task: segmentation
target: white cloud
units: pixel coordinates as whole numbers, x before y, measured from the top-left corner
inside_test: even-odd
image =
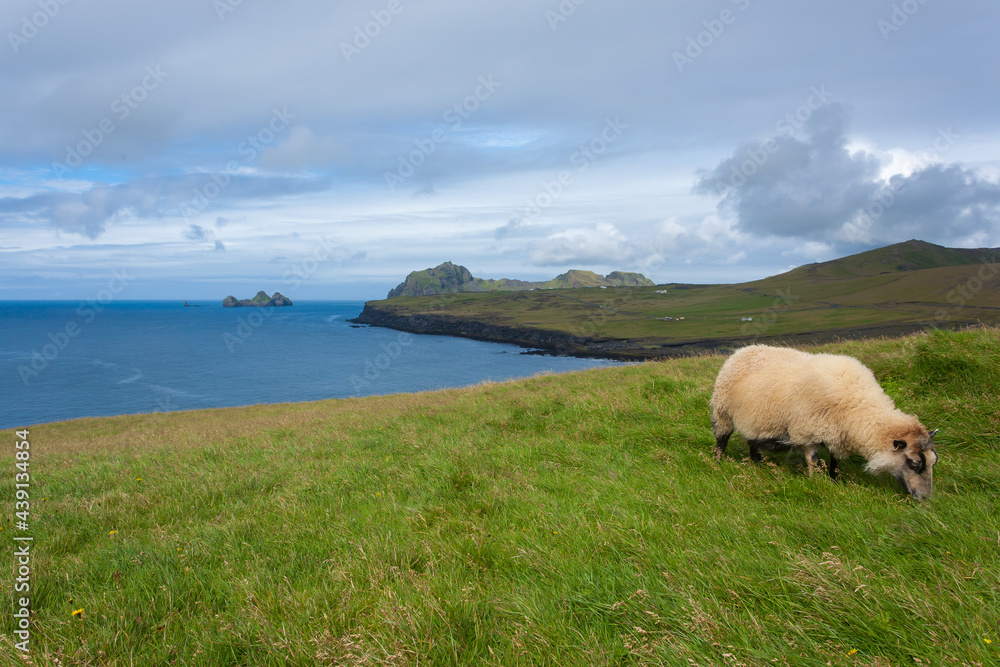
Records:
[[[808,241],[788,251],[782,253],[783,256],[789,256],[800,257],[816,261],[825,261],[831,259],[836,256],[834,249],[831,244],[813,241]]]
[[[569,229],[552,234],[543,240],[531,254],[531,262],[538,266],[551,266],[586,265],[608,266],[632,261],[637,253],[637,249],[614,225],[607,223],[600,223],[594,227]]]

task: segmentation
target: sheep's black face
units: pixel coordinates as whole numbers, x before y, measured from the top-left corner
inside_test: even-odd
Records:
[[[932,494],[933,480],[933,468],[938,458],[934,447],[933,436],[937,431],[929,433],[921,429],[920,433],[909,434],[903,438],[894,440],[892,444],[897,456],[895,469],[893,473],[908,493],[913,497],[918,500],[928,497]]]

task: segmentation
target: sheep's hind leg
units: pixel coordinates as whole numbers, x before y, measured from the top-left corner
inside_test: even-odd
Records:
[[[715,459],[720,460],[723,458],[729,439],[733,432],[725,433],[716,436],[716,440]]]
[[[762,458],[760,453],[761,445],[767,441],[759,440],[748,440],[749,452],[750,457],[753,462],[761,462]]]
[[[828,471],[831,479],[836,481],[838,473],[838,466],[839,462],[833,453],[831,451],[830,458],[830,462]]]

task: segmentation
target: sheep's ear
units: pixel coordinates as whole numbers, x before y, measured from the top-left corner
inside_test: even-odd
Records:
[[[904,440],[894,440],[893,445],[894,451],[901,451],[907,447],[907,442]]]

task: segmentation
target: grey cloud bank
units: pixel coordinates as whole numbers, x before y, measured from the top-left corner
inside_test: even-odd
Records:
[[[0,298],[79,298],[98,289],[108,264],[129,267],[131,298],[213,297],[310,260],[314,239],[338,238],[340,260],[302,275],[298,298],[379,297],[410,271],[453,259],[481,274],[539,279],[566,268],[648,270],[655,280],[713,282],[757,278],[805,262],[914,237],[951,245],[1000,245],[1000,118],[996,117],[999,49],[990,27],[1000,24],[996,2],[756,2],[745,0],[610,3],[597,0],[488,0],[463,7],[440,0],[329,3],[295,0],[280,5],[227,0],[128,5],[108,1],[16,0],[0,6],[0,24],[10,47],[0,51],[5,103],[0,110]],[[623,125],[612,140],[602,136],[609,120]]]
[[[696,187],[696,191],[723,195],[719,210],[733,215],[743,231],[757,235],[770,235],[831,242],[860,242],[887,244],[903,238],[935,238],[946,243],[964,245],[972,239],[992,239],[1000,226],[1000,186],[957,164],[925,164],[908,175],[895,174],[885,181],[880,178],[881,165],[877,158],[864,150],[848,150],[847,112],[840,104],[818,109],[806,125],[804,139],[785,134],[768,140],[768,160],[755,161],[762,149],[744,148],[701,177]],[[939,130],[931,147],[920,155],[942,159],[959,139],[950,129]]]

